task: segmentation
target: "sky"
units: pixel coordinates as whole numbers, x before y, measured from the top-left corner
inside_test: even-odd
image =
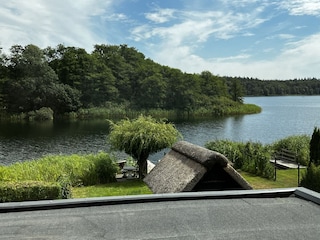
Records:
[[[50,46],[55,47],[59,44],[87,49],[90,54],[95,44],[104,44],[115,45],[126,44],[130,47],[134,47],[148,58],[160,64],[181,70],[188,73],[200,73],[204,71],[210,71],[214,75],[258,78],[264,80],[276,79],[281,80],[300,78],[320,78],[320,0],[138,0],[1,0],[0,7],[0,46],[3,52],[9,52],[10,46],[34,44],[41,48]]]

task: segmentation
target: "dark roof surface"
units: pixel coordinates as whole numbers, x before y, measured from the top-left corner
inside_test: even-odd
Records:
[[[320,195],[303,188],[291,189],[254,190],[161,194],[137,196],[81,199],[15,203],[0,204],[0,210],[7,213],[0,213],[0,239],[182,239],[247,239],[319,239],[320,233]],[[43,207],[48,210],[35,210]]]

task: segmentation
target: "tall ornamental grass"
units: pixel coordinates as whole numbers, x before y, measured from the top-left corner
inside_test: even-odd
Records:
[[[309,162],[309,147],[310,137],[306,135],[298,135],[294,136],[290,136],[279,140],[271,144],[267,145],[262,145],[264,144],[248,141],[250,142],[237,142],[226,140],[219,140],[213,141],[206,143],[205,147],[211,150],[219,152],[226,156],[233,164],[234,167],[253,174],[267,178],[273,178],[274,176],[273,166],[270,162],[276,152],[282,149],[286,149],[291,151],[296,154],[297,160],[300,164],[305,165]]]
[[[270,162],[271,157],[269,148],[266,146],[264,146],[260,143],[248,142],[244,143],[240,142],[235,142],[227,140],[217,140],[212,142],[208,142],[205,147],[211,150],[219,152],[226,156],[233,164],[234,168],[238,169],[260,176],[270,179],[274,177],[273,167]]]
[[[90,185],[106,183],[115,181],[115,175],[118,169],[117,165],[114,160],[109,154],[102,152],[97,154],[81,155],[68,155],[70,156],[58,155],[46,156],[40,159],[18,163],[7,166],[0,166],[0,181],[26,181],[30,180],[34,181],[55,182],[59,182],[62,178],[68,180],[73,186],[82,185]]]

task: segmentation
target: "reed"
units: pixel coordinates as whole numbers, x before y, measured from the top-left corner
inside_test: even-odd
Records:
[[[0,166],[0,181],[24,181],[29,180],[33,181],[56,182],[63,177],[68,179],[73,186],[82,185],[89,185],[98,184],[115,181],[115,176],[118,169],[114,159],[109,154],[101,152],[97,154],[81,155],[76,155],[76,154],[67,156],[63,155],[54,155],[46,156],[40,159],[18,163],[7,166]]]

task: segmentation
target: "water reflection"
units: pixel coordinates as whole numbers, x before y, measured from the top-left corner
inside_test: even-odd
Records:
[[[27,160],[41,157],[41,156],[50,154],[95,153],[101,151],[107,151],[108,147],[106,143],[106,138],[109,128],[105,121],[101,120],[99,121],[62,122],[46,122],[38,124],[34,123],[5,123],[0,124],[0,142],[1,146],[0,151],[0,164],[8,164],[14,162]]]

